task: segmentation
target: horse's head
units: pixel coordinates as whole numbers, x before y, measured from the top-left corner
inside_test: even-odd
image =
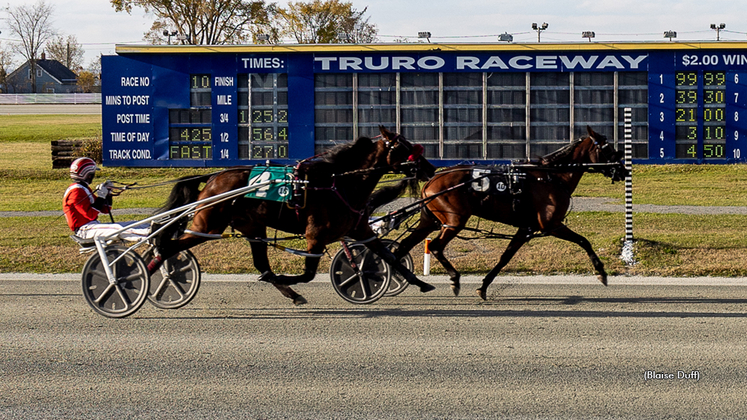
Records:
[[[624,180],[628,174],[624,164],[621,160],[623,156],[622,152],[618,151],[607,141],[607,137],[592,130],[591,127],[587,126],[588,137],[582,140],[582,144],[587,143],[584,148],[579,148],[582,153],[587,153],[591,163],[615,163],[618,165],[611,165],[598,171],[612,179],[612,182]]]
[[[415,176],[422,181],[426,181],[434,175],[436,169],[423,155],[424,147],[418,144],[413,145],[400,134],[395,133],[388,131],[384,126],[379,126],[382,138],[379,142],[379,146],[382,156],[386,155],[386,164],[391,167],[394,172],[405,173],[411,176]]]

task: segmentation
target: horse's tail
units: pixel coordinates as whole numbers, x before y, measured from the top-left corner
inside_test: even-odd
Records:
[[[179,179],[172,189],[171,193],[162,207],[158,209],[159,213],[175,209],[182,206],[189,204],[196,201],[200,192],[199,188],[201,184],[206,182],[214,174],[207,174],[209,175],[197,176],[187,176]]]
[[[372,193],[368,201],[367,206],[371,212],[372,211],[381,206],[391,202],[401,195],[405,190],[409,188],[411,193],[417,196],[419,185],[418,179],[412,178],[406,178],[396,184],[378,189]]]
[[[170,194],[163,206],[156,210],[156,215],[197,201],[200,191],[199,187],[203,183],[207,182],[214,174],[199,176],[188,176],[180,178],[172,189]],[[159,235],[162,238],[171,238],[180,236],[186,228],[189,221],[187,218],[183,218],[166,229]]]

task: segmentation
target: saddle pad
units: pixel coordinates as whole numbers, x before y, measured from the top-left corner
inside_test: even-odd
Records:
[[[294,178],[294,168],[290,166],[256,166],[252,168],[248,182],[248,186],[259,184],[274,180],[283,180],[283,182],[276,182],[252,191],[246,194],[245,197],[279,202],[288,202],[292,197],[292,187],[291,182]]]
[[[471,182],[471,188],[475,191],[490,194],[498,194],[507,193],[511,181],[502,169],[484,168],[476,168],[472,170],[472,177],[475,181]]]

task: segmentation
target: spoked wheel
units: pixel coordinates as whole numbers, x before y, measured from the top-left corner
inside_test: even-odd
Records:
[[[365,304],[372,303],[381,298],[388,289],[391,276],[389,265],[378,256],[372,252],[363,244],[347,245],[352,261],[343,248],[336,254],[331,263],[330,274],[332,284],[336,292],[346,301],[357,304]]]
[[[405,290],[409,284],[404,277],[393,269],[390,269],[392,273],[388,288],[384,295],[387,297],[397,296]],[[405,266],[411,273],[414,268],[413,260],[409,252],[398,261]],[[383,239],[382,241],[390,251],[395,252],[399,245],[399,243],[391,240]]]
[[[116,280],[115,284],[110,284],[98,252],[94,253],[85,264],[82,274],[82,286],[84,298],[90,307],[96,312],[106,317],[117,318],[127,317],[135,312],[144,304],[149,288],[149,278],[146,266],[141,257],[136,252],[130,252],[125,254],[126,248],[115,246],[108,246],[106,251],[107,260],[111,262],[122,256],[111,268]]]
[[[150,275],[150,289],[147,297],[151,304],[162,309],[174,309],[182,307],[192,300],[198,291],[201,280],[201,270],[196,258],[189,250],[184,250],[163,262],[159,270]]]

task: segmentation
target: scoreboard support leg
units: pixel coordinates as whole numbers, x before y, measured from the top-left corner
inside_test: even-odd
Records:
[[[629,266],[635,265],[635,260],[633,242],[633,213],[632,190],[632,108],[624,108],[624,153],[625,167],[628,173],[625,179],[625,234],[624,243],[622,248],[621,259]]]

